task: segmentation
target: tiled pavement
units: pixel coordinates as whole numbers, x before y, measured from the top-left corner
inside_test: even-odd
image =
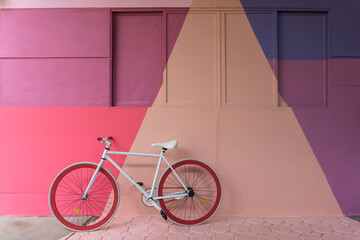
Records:
[[[233,239],[250,240],[360,240],[360,222],[344,217],[241,217],[233,217],[212,219],[207,223],[197,226],[181,226],[173,224],[169,221],[165,222],[160,216],[145,216],[130,218],[118,217],[113,220],[102,228],[96,231],[90,232],[75,232],[61,239],[78,240],[118,240],[122,239],[126,240],[131,239],[161,240],[165,239],[174,240],[216,239],[223,240]]]

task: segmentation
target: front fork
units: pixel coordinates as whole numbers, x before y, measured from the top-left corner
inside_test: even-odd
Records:
[[[96,179],[101,168],[106,158],[106,156],[110,146],[106,146],[106,147],[103,153],[101,160],[96,169],[86,189],[82,197],[80,197],[84,200],[86,200],[88,198],[88,194]]]

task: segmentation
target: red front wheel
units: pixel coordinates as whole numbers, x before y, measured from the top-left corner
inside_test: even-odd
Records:
[[[113,216],[119,204],[119,190],[117,182],[109,171],[104,168],[101,168],[90,191],[85,199],[82,198],[90,180],[97,167],[97,165],[93,163],[77,163],[66,168],[61,172],[58,175],[53,182],[50,189],[49,198],[50,209],[55,217],[62,225],[71,230],[78,231],[89,231],[97,229],[106,224]]]
[[[183,225],[195,225],[203,223],[212,217],[220,205],[222,192],[220,180],[216,172],[207,164],[198,160],[188,159],[184,159],[173,164],[172,167],[185,185],[189,191],[188,195],[184,197],[172,198],[168,198],[159,200],[160,206],[169,218],[176,223]],[[163,174],[159,182],[158,191],[158,197],[163,196],[184,191],[184,189],[172,170],[169,167]]]

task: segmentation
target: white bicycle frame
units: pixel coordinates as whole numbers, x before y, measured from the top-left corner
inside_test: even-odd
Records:
[[[106,144],[104,152],[103,152],[101,160],[96,169],[86,189],[82,198],[86,199],[91,188],[94,183],[99,171],[106,159],[118,169],[137,189],[143,193],[156,209],[161,210],[160,206],[153,200],[156,200],[170,198],[184,198],[188,195],[189,191],[185,185],[167,160],[164,155],[166,149],[162,149],[160,154],[137,153],[127,152],[110,151],[110,147],[112,143],[105,138],[100,141]],[[122,169],[116,162],[109,157],[109,154],[118,155],[138,156],[149,157],[159,157],[158,163],[152,185],[151,190],[149,194]],[[163,158],[167,164],[183,187],[185,191],[172,193],[160,197],[158,196],[154,196],[155,185],[157,181],[160,168]]]

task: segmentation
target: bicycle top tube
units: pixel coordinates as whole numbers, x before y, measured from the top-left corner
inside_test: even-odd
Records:
[[[136,156],[153,157],[161,157],[164,155],[162,154],[157,154],[141,153],[125,152],[112,151],[108,151],[107,154],[121,155]]]
[[[176,148],[178,144],[177,140],[173,140],[168,142],[162,143],[155,143],[150,146],[155,147],[161,147],[162,149],[161,154],[157,154],[141,153],[122,152],[118,151],[109,151],[112,143],[113,142],[109,141],[114,139],[110,136],[109,137],[103,138],[99,137],[97,140],[102,142],[103,143],[107,144],[106,145],[107,154],[124,155],[137,156],[156,157],[162,157],[166,150]]]

